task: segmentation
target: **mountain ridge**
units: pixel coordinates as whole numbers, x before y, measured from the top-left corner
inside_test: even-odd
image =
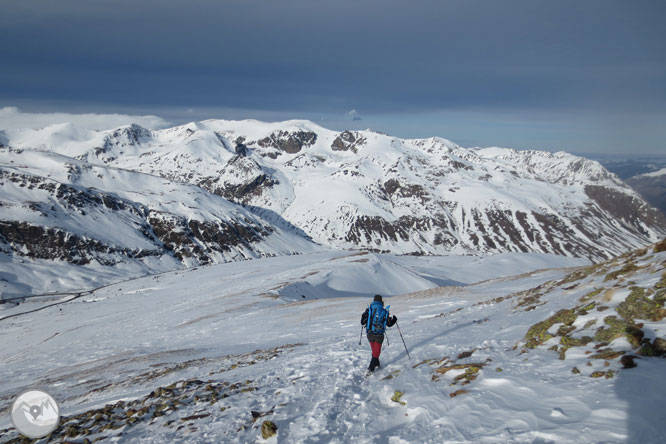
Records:
[[[305,120],[277,122],[206,120],[153,131],[135,124],[106,131],[81,130],[69,123],[34,130],[4,130],[0,161],[3,174],[0,215],[4,254],[16,258],[34,257],[25,242],[34,242],[43,251],[53,237],[78,245],[82,256],[104,263],[102,251],[121,251],[111,262],[136,262],[136,254],[168,258],[161,266],[138,267],[146,272],[166,271],[164,267],[194,266],[275,254],[293,254],[331,248],[414,255],[472,254],[479,255],[507,252],[536,252],[599,260],[651,243],[666,235],[666,218],[647,205],[638,194],[596,162],[563,152],[519,151],[507,148],[464,148],[444,138],[403,139],[371,131],[332,131]],[[25,233],[39,229],[24,224],[40,225],[43,235],[30,239]],[[76,262],[81,258],[52,254],[48,258]],[[46,186],[46,182],[58,179],[59,186]],[[131,242],[144,246],[138,253]],[[82,242],[81,232],[91,239]],[[108,236],[119,230],[125,235]]]
[[[634,237],[643,238],[624,243],[623,248],[631,248],[645,241],[655,241],[664,231],[651,235],[646,225],[666,227],[666,221],[653,211],[620,180],[597,163],[562,152],[520,151],[504,148],[463,148],[448,140],[434,137],[425,139],[402,139],[369,131],[332,131],[307,121],[299,120],[271,123],[208,120],[174,127],[168,130],[182,144],[161,153],[151,153],[149,147],[163,148],[170,143],[160,131],[152,132],[158,143],[146,143],[140,156],[154,160],[143,162],[111,155],[100,160],[194,184],[239,203],[273,210],[321,243],[339,248],[363,247],[370,250],[408,254],[440,254],[452,251],[489,253],[506,249],[580,255],[599,259],[621,253],[608,243],[599,249],[594,246],[604,236],[595,236],[589,228],[576,235],[588,238],[583,244],[564,246],[565,238],[556,239],[552,225],[583,227],[580,219],[591,216],[617,218],[603,202],[620,196],[624,199],[623,208],[632,210],[623,218],[626,225],[615,230],[628,229]],[[544,190],[540,182],[563,187],[586,184],[576,198],[562,201],[553,193]],[[202,141],[211,141],[221,149],[197,157],[183,151],[183,144],[200,146]],[[326,206],[332,205],[335,211],[312,211],[321,200],[311,189],[318,185]],[[590,207],[573,217],[561,217],[572,206]],[[541,234],[542,242],[520,242],[518,237],[529,238],[529,231]],[[531,187],[532,196],[514,197],[522,186]],[[446,247],[428,248],[422,245],[437,241]],[[463,221],[472,218],[482,235]],[[417,207],[430,205],[431,218]],[[457,197],[452,195],[461,190],[478,192]],[[548,193],[548,202],[534,202]],[[594,227],[615,236],[608,227]],[[510,220],[500,215],[511,210]],[[510,238],[518,247],[510,245],[505,238]],[[211,150],[211,143],[204,143],[206,149]],[[311,218],[302,216],[311,211]]]

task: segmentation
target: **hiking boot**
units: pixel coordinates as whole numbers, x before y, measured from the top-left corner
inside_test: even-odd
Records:
[[[373,357],[371,360],[368,370],[370,372],[374,372],[374,371],[378,366],[379,368],[379,362],[378,358]]]

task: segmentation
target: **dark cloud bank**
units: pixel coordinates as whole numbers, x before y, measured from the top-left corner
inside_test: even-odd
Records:
[[[524,1],[366,0],[323,2],[299,0],[83,1],[61,0],[57,2],[23,0],[19,2],[2,2],[1,11],[3,68],[0,72],[0,105],[17,105],[36,112],[53,110],[154,113],[175,121],[207,117],[280,119],[294,117],[310,118],[332,127],[371,126],[400,136],[442,135],[464,144],[530,146],[556,149],[621,152],[629,144],[640,145],[640,152],[664,153],[666,118],[666,4],[662,1]],[[363,120],[348,119],[350,109]]]

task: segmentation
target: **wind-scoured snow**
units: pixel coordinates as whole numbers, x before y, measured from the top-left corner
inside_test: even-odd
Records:
[[[60,402],[63,424],[55,433],[71,440],[103,438],[102,442],[243,442],[534,443],[659,443],[666,430],[661,413],[666,387],[662,382],[664,360],[632,345],[621,330],[616,338],[602,344],[612,319],[632,315],[647,342],[657,345],[656,339],[666,337],[663,310],[665,253],[650,248],[598,265],[559,269],[577,264],[557,256],[509,254],[482,258],[421,258],[342,252],[272,258],[199,267],[115,284],[92,292],[44,300],[32,299],[0,313],[0,336],[13,339],[0,351],[4,377],[0,389],[0,408],[5,409],[25,387],[40,386]],[[382,281],[393,278],[402,282],[401,294],[385,295],[412,357],[408,358],[396,328],[389,329],[381,357],[382,367],[374,376],[363,376],[371,355],[365,337],[359,346],[360,316]],[[652,311],[639,311],[626,303],[639,287]],[[0,423],[1,443],[17,436],[4,414]],[[265,420],[277,425],[277,435],[263,440],[260,429]],[[622,368],[620,356],[634,354],[636,368]],[[284,290],[298,285],[311,287],[308,294]],[[436,286],[446,281],[456,285]]]

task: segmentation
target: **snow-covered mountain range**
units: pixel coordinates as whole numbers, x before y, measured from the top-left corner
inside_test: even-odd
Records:
[[[264,122],[211,120],[154,131],[134,125],[110,131],[89,131],[65,123],[38,129],[0,131],[0,247],[13,275],[21,274],[24,267],[15,267],[16,259],[29,258],[37,266],[49,263],[87,265],[113,273],[120,268],[131,275],[239,259],[317,251],[325,248],[356,249],[414,255],[477,254],[512,252],[550,253],[599,260],[657,240],[666,234],[666,219],[642,200],[639,195],[596,162],[568,154],[495,148],[469,149],[441,138],[402,139],[367,130],[335,132],[306,121]],[[57,285],[57,276],[46,286]]]

